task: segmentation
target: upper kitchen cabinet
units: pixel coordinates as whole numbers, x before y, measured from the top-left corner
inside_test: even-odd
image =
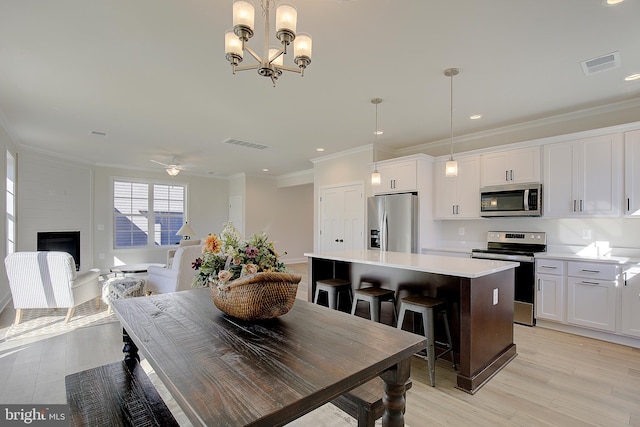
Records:
[[[377,169],[381,176],[381,185],[373,187],[373,194],[383,194],[407,192],[415,192],[419,190],[418,179],[424,173],[419,173],[419,168],[424,168],[424,159],[419,155],[413,155],[400,158],[381,161],[377,163]]]
[[[481,186],[492,186],[504,184],[527,183],[540,181],[540,150],[539,146],[530,147],[485,154],[481,156]]]
[[[544,199],[544,217],[607,216],[619,216],[621,212],[622,152],[622,134],[612,134],[582,139],[574,141],[545,145],[543,153],[544,165],[543,195]]]
[[[625,195],[624,204],[625,214],[631,216],[640,216],[640,130],[625,133]]]
[[[458,158],[458,175],[455,177],[445,177],[445,161],[436,163],[434,168],[435,178],[435,215],[436,219],[470,219],[479,218],[480,208],[480,187],[479,183],[480,171],[480,160],[478,156]]]

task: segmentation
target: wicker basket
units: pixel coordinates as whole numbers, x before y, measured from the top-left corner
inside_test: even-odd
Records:
[[[237,279],[228,283],[226,289],[219,289],[216,285],[210,288],[213,301],[218,309],[231,316],[245,320],[261,320],[275,318],[288,312],[292,307],[295,301],[298,284],[302,277],[297,274],[270,272],[261,272]]]

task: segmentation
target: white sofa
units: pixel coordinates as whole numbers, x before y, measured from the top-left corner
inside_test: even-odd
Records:
[[[75,307],[94,298],[98,307],[100,303],[101,287],[99,280],[99,270],[92,270],[80,273],[76,272],[75,262],[72,256],[65,252],[18,252],[10,254],[5,258],[5,265],[14,305],[16,312],[15,325],[21,322],[22,310],[40,308],[68,308],[65,322],[69,321],[73,315]]]
[[[197,271],[192,268],[192,264],[197,258],[202,257],[202,251],[203,245],[194,245],[190,246],[184,246],[177,249],[174,256],[170,267],[149,266],[146,287],[147,292],[156,293],[167,293],[192,289],[192,283]]]

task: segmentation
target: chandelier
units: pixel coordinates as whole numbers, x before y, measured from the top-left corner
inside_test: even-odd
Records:
[[[311,62],[312,40],[310,35],[303,33],[296,34],[297,12],[294,6],[286,4],[281,4],[276,7],[276,38],[280,41],[282,48],[269,46],[270,10],[275,4],[274,0],[261,0],[260,4],[265,18],[264,43],[264,51],[263,56],[259,55],[247,45],[248,40],[254,35],[254,19],[255,11],[253,3],[249,0],[235,0],[233,4],[233,29],[227,30],[225,34],[225,57],[231,63],[233,72],[256,69],[259,75],[270,78],[275,88],[276,81],[284,71],[296,72],[304,76],[304,70]],[[287,52],[287,47],[293,42],[294,52],[294,62],[297,68],[284,65],[284,56]],[[253,65],[238,66],[243,60],[245,50],[258,62]]]

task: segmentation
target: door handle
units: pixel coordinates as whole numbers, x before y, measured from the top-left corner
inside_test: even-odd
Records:
[[[513,170],[510,170],[510,180],[513,181]]]
[[[459,214],[459,205],[456,205],[456,215]]]
[[[574,198],[573,203],[573,212],[576,212],[576,201]]]
[[[580,199],[580,212],[584,211],[583,210],[583,201],[584,200]]]
[[[455,215],[455,205],[452,205],[452,214]]]
[[[509,181],[509,179],[508,175],[509,171],[507,170],[505,170],[505,181]]]

